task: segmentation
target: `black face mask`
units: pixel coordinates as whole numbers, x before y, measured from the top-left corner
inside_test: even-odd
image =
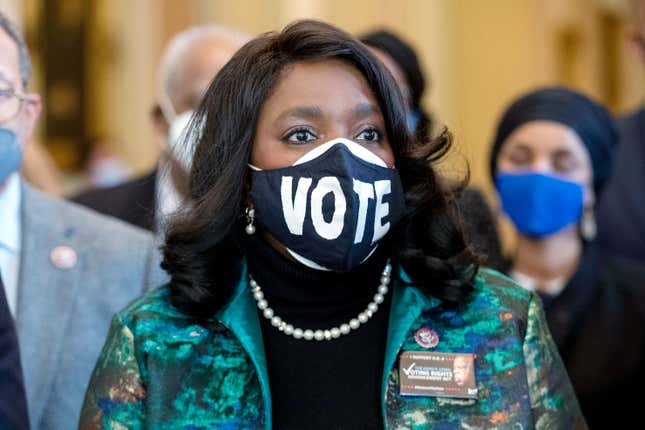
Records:
[[[317,269],[343,272],[351,270],[366,260],[377,249],[378,243],[401,218],[405,209],[404,194],[397,170],[389,168],[379,157],[355,142],[345,139],[334,139],[312,150],[289,167],[269,170],[260,170],[254,167],[251,195],[257,222],[286,247],[289,253],[302,264]]]

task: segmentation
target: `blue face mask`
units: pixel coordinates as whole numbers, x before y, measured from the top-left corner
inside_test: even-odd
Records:
[[[533,172],[521,174],[498,174],[496,178],[496,185],[502,204],[504,212],[508,215],[519,232],[529,237],[540,238],[547,237],[579,221],[582,215],[584,188],[580,184]]]
[[[374,252],[379,242],[401,218],[405,211],[404,193],[397,170],[388,167],[379,157],[355,142],[345,139],[335,139],[310,151],[289,167],[269,170],[261,170],[254,168],[251,193],[257,222],[286,247],[288,252],[301,263],[311,268],[344,272],[351,270],[363,262]]]
[[[18,142],[16,134],[12,131],[6,128],[0,128],[0,185],[4,183],[11,174],[19,170],[23,159],[23,152]]]

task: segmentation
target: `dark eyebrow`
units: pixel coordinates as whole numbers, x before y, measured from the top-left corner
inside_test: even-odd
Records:
[[[511,149],[515,150],[519,150],[532,152],[532,150],[531,146],[523,141],[517,141],[517,142],[513,148]]]
[[[297,119],[302,119],[311,120],[321,118],[323,115],[322,109],[317,106],[303,106],[299,107],[293,108],[283,112],[278,116],[278,120],[290,118]]]
[[[371,103],[359,103],[355,108],[354,116],[357,118],[364,118],[373,115],[378,114],[382,114],[379,108]]]
[[[286,119],[297,119],[314,120],[323,117],[322,109],[318,106],[302,106],[287,110],[280,114],[277,119],[279,120]],[[354,112],[353,114],[355,118],[360,119],[381,113],[380,109],[372,103],[360,103],[354,108]]]
[[[574,158],[575,159],[577,158],[576,154],[568,148],[558,148],[550,155],[557,158],[570,157]]]

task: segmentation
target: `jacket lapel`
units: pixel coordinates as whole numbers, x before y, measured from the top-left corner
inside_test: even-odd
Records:
[[[381,388],[382,414],[384,421],[387,423],[385,395],[389,376],[394,365],[402,345],[410,328],[418,318],[423,311],[436,307],[440,304],[440,300],[432,296],[427,296],[415,287],[402,284],[410,284],[411,280],[401,267],[399,273],[399,277],[403,282],[395,282],[393,286],[391,309],[389,319],[387,339]]]
[[[57,371],[58,358],[64,345],[64,338],[79,284],[78,280],[82,263],[81,256],[75,253],[73,227],[65,225],[65,221],[58,216],[56,208],[48,199],[24,185],[22,207],[22,245],[19,284],[17,322],[26,387],[32,425],[38,426],[49,393]]]
[[[272,407],[268,373],[261,329],[256,305],[249,286],[246,264],[244,264],[241,279],[233,294],[233,298],[226,307],[221,310],[216,316],[225,326],[233,332],[251,358],[255,366],[261,386],[265,407],[265,429],[270,430],[272,425]]]

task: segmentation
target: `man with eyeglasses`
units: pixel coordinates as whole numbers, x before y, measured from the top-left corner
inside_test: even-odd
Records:
[[[18,172],[22,162],[24,148],[32,137],[41,109],[41,97],[28,91],[30,72],[29,56],[22,34],[0,12],[0,266],[10,312],[17,328],[30,420],[33,429],[68,429],[76,426],[86,387],[113,315],[148,287],[160,285],[164,278],[158,264],[159,258],[152,236],[145,232],[71,203],[53,198],[33,189],[22,180]]]

